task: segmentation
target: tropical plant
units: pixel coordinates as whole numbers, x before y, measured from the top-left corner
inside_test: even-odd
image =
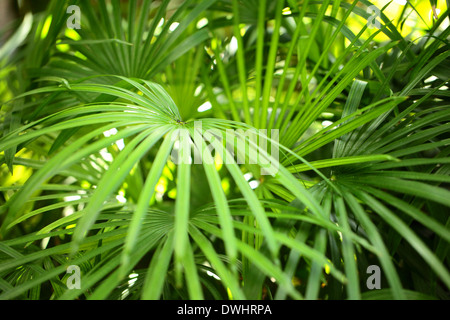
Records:
[[[435,15],[426,18],[420,8],[432,8],[427,1],[408,1],[395,19],[387,14],[393,3],[378,7],[366,0],[305,0],[107,1],[49,1],[45,11],[26,14],[3,31],[11,33],[0,49],[1,126],[0,249],[0,299],[441,299],[449,298],[450,185],[449,93],[449,13],[447,3],[432,3]],[[369,266],[380,266],[381,290],[370,290],[367,284]],[[81,10],[80,29],[68,29],[69,5]],[[81,289],[69,288],[68,266],[79,266]],[[194,152],[200,153],[202,162],[195,161]],[[373,28],[374,17],[380,28]]]

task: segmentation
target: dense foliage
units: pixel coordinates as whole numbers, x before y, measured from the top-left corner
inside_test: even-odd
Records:
[[[448,85],[450,70],[448,1],[409,1],[405,4],[375,2],[336,0],[197,0],[124,1],[54,0],[42,11],[26,12],[2,31],[4,42],[0,49],[0,119],[0,299],[449,299],[450,183],[450,117]],[[379,266],[381,289],[370,290],[368,267]],[[68,266],[79,266],[81,289],[70,288]],[[192,150],[201,150],[202,162],[193,161]],[[233,131],[231,148],[224,140]],[[270,162],[277,170],[263,171]]]

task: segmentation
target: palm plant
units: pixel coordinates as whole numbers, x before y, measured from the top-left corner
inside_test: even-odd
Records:
[[[417,8],[420,1],[409,1],[395,23],[384,12],[390,6],[379,7],[379,29],[369,28],[371,2],[365,0],[343,1],[278,0],[82,1],[50,1],[45,12],[29,14],[9,28],[17,29],[0,50],[2,107],[0,229],[0,298],[5,299],[428,299],[447,299],[450,286],[449,259],[449,146],[448,69],[450,65],[448,6],[418,38],[405,32],[405,23],[413,12],[424,21]],[[381,290],[369,290],[366,284],[368,266],[377,265],[382,269]],[[66,29],[67,9],[72,4],[81,8],[81,29]],[[81,289],[68,289],[66,269],[72,265],[81,267]],[[195,162],[190,151],[200,151],[203,162]],[[266,162],[275,163],[277,171],[263,171]],[[264,141],[271,150],[279,150],[279,158],[262,146]],[[257,132],[255,140],[244,132]],[[226,145],[230,131],[233,145]]]

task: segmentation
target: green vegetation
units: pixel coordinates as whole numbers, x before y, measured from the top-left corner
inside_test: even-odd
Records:
[[[450,225],[450,137],[449,83],[450,63],[448,1],[410,1],[405,5],[378,0],[379,18],[366,9],[374,4],[366,0],[202,0],[119,1],[53,0],[43,11],[21,12],[21,17],[1,30],[0,70],[0,299],[448,299],[450,286],[449,257]],[[380,266],[381,290],[370,290],[366,284],[369,265]],[[68,288],[71,273],[66,273],[68,266],[79,266],[81,290]],[[191,150],[203,150],[201,163],[194,161]],[[264,161],[276,166],[276,171],[263,172]],[[224,143],[228,132],[234,132],[232,147]],[[255,138],[240,133],[257,131]],[[279,149],[278,157],[269,151]]]

